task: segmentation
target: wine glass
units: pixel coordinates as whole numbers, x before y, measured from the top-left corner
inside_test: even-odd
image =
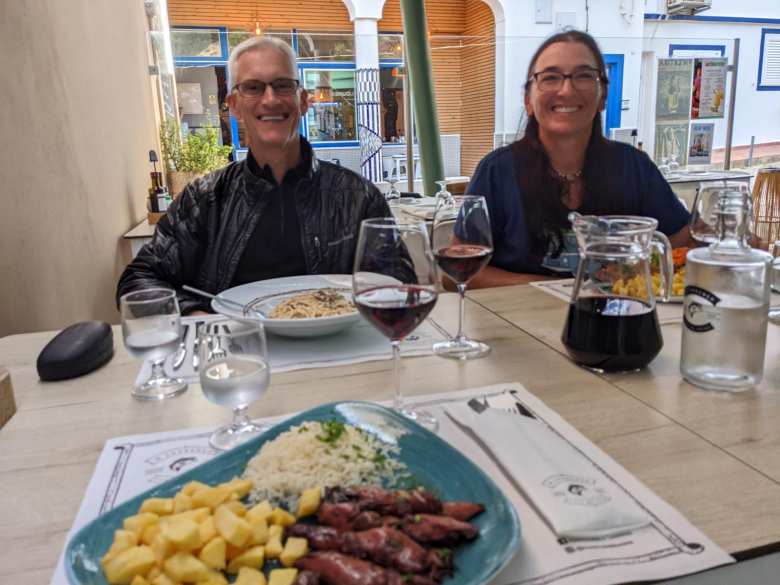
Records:
[[[452,194],[447,190],[448,180],[440,180],[439,181],[435,181],[437,185],[439,185],[440,189],[435,195],[437,203],[442,202],[451,202],[452,198]]]
[[[436,270],[431,252],[428,232],[424,222],[401,222],[393,218],[365,219],[361,224],[353,275],[353,287],[354,301],[361,314],[384,335],[390,339],[393,355],[394,398],[392,408],[433,432],[438,429],[438,421],[429,412],[404,405],[400,387],[400,342],[424,320],[433,308],[437,299]]]
[[[692,206],[689,224],[691,236],[700,243],[710,244],[718,241],[717,222],[720,196],[723,191],[739,190],[742,195],[741,205],[752,206],[750,191],[744,183],[730,182],[724,181],[724,185],[711,185],[703,187],[697,192]]]
[[[233,411],[232,423],[216,430],[209,439],[210,445],[217,449],[230,449],[263,432],[267,427],[252,423],[247,414],[248,406],[262,397],[268,388],[270,377],[266,340],[263,326],[260,322],[240,321],[225,318],[212,321],[200,338],[199,347],[200,364],[199,373],[202,390],[209,401],[218,405],[230,407]]]
[[[768,246],[768,251],[772,256],[772,262],[770,266],[769,274],[770,288],[773,293],[780,293],[780,240],[776,240]],[[780,320],[780,308],[772,308],[770,305],[769,318],[775,321]]]
[[[133,386],[132,396],[140,400],[160,400],[180,394],[187,389],[187,384],[180,379],[167,376],[164,370],[164,360],[178,349],[181,335],[180,313],[175,290],[163,288],[150,288],[127,293],[120,298],[120,310],[124,343],[129,353],[134,357],[151,363],[151,371],[149,379],[142,383]]]
[[[487,204],[484,197],[476,195],[452,196],[449,201],[442,200],[437,206],[433,220],[432,243],[433,252],[439,268],[454,282],[460,295],[458,332],[454,339],[435,343],[432,350],[439,356],[456,359],[472,359],[486,356],[491,350],[490,346],[482,342],[468,338],[463,332],[465,313],[465,293],[468,283],[490,260],[493,253],[492,236]]]
[[[388,191],[385,195],[385,198],[389,205],[396,205],[401,196],[401,195],[396,186],[398,179],[390,177],[388,180],[390,187]]]

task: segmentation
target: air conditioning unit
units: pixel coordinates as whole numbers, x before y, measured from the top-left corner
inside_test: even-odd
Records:
[[[691,15],[710,9],[712,4],[712,0],[667,0],[666,12],[670,15]]]

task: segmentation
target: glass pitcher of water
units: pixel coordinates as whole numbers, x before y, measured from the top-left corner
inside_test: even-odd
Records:
[[[571,358],[578,364],[601,371],[621,371],[637,369],[646,366],[661,350],[663,342],[655,308],[656,288],[661,297],[668,301],[670,294],[673,270],[671,245],[665,235],[656,231],[657,223],[655,219],[638,216],[585,216],[574,212],[569,215],[578,244],[580,258],[562,340]]]

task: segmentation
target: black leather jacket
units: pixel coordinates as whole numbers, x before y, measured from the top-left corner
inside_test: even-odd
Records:
[[[182,284],[189,284],[215,294],[230,287],[239,261],[267,203],[262,194],[272,189],[274,185],[252,173],[246,160],[229,165],[189,184],[158,223],[152,241],[146,244],[121,275],[117,289],[117,304],[120,296],[134,290],[159,286],[177,288],[182,315],[197,310],[209,310],[209,301],[181,290]],[[301,238],[308,274],[343,274],[352,272],[360,222],[369,217],[390,217],[390,210],[380,191],[367,180],[352,171],[310,156],[311,165],[296,187],[295,198],[301,229]],[[302,139],[303,148],[310,149],[310,145]]]

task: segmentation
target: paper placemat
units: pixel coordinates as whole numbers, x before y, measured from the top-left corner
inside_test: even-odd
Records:
[[[379,360],[388,360],[393,357],[389,340],[367,321],[361,320],[348,329],[327,337],[293,338],[267,334],[268,353],[272,374],[303,369],[337,366]],[[223,318],[219,315],[182,318],[182,326],[189,325],[184,343],[186,350],[185,356],[178,370],[173,367],[178,351],[168,357],[164,366],[167,375],[180,378],[187,382],[199,382],[198,373],[193,366],[193,346],[195,339],[195,322],[204,322],[206,327],[213,320]],[[429,317],[401,342],[401,355],[406,357],[432,354],[432,344],[448,337],[446,331]],[[146,361],[140,368],[135,383],[148,379],[151,367]]]
[[[645,580],[667,579],[734,562],[732,558],[710,540],[679,513],[519,384],[503,384],[449,393],[416,397],[410,401],[428,407],[440,420],[440,435],[483,469],[497,483],[514,505],[521,520],[522,540],[518,553],[501,574],[492,581],[492,585],[605,585]],[[511,480],[499,468],[488,453],[446,416],[442,407],[448,403],[467,400],[472,397],[501,400],[507,392],[563,439],[642,507],[653,520],[649,526],[630,533],[610,538],[569,541],[557,538]],[[211,458],[215,453],[208,445],[208,437],[212,429],[190,429],[186,430],[115,438],[105,444],[68,538],[92,519],[145,490]],[[52,581],[56,585],[67,585],[62,555]],[[265,421],[278,422],[286,417],[274,417]]]
[[[570,300],[574,282],[573,278],[567,279],[553,280],[530,282],[531,286],[568,303]],[[656,308],[660,324],[677,323],[682,321],[683,313],[683,302],[672,302],[668,303],[656,302]],[[780,295],[776,293],[772,293],[770,297],[770,307],[780,307]]]

